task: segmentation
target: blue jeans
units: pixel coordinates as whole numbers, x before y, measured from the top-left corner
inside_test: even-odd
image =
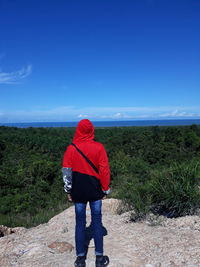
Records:
[[[75,231],[76,252],[77,256],[85,256],[87,252],[85,236],[86,226],[86,208],[87,204],[83,203],[75,203],[76,224]],[[103,237],[102,216],[101,210],[102,204],[102,200],[96,200],[98,201],[89,202],[90,206],[91,214],[91,225],[92,227],[95,246],[95,255],[103,255]]]

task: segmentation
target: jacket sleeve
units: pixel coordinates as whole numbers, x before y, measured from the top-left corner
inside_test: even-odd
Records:
[[[63,166],[62,171],[63,180],[64,184],[64,191],[69,194],[70,194],[72,186],[72,151],[70,145],[65,152],[64,154],[62,166]]]
[[[109,163],[106,151],[103,144],[99,154],[99,175],[102,188],[102,189],[105,194],[109,194],[110,192],[110,187],[109,189],[110,181],[110,170]]]
[[[62,168],[63,179],[64,185],[64,191],[69,194],[71,193],[72,185],[72,169],[70,168]]]

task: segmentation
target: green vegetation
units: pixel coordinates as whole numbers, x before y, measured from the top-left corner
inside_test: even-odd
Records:
[[[170,217],[182,216],[188,214],[194,214],[200,206],[200,126],[193,125],[181,127],[130,127],[96,128],[96,140],[104,144],[108,153],[111,170],[111,179],[112,197],[122,198],[125,208],[135,210],[138,218],[143,217],[149,210]],[[31,128],[23,129],[11,127],[0,127],[0,224],[11,226],[24,226],[29,227],[46,221],[70,205],[66,201],[66,195],[63,190],[63,183],[61,173],[62,157],[67,146],[71,143],[75,128]]]

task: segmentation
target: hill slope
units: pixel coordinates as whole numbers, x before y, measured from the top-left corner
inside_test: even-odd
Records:
[[[200,217],[196,216],[190,216],[174,219],[158,218],[156,225],[152,226],[155,223],[148,221],[137,223],[126,223],[128,214],[117,215],[116,211],[119,201],[114,199],[108,199],[103,201],[103,221],[105,233],[104,241],[105,245],[105,254],[109,255],[110,259],[110,267],[161,267],[169,266],[173,267],[196,266],[200,266],[200,248],[199,244],[200,236]],[[72,246],[74,246],[74,208],[71,207],[54,217],[47,223],[29,229],[21,228],[14,229],[17,232],[0,238],[0,266],[5,267],[13,266],[28,267],[38,266],[51,267],[72,267],[75,259],[75,251]],[[94,246],[92,240],[89,246],[87,264],[88,267],[94,266]],[[88,223],[90,222],[89,211],[88,209]]]

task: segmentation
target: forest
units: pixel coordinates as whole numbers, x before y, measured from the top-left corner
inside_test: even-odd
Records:
[[[150,211],[156,214],[161,214],[170,218],[187,215],[199,214],[200,206],[200,126],[196,125],[188,126],[122,127],[95,128],[95,140],[103,143],[108,154],[111,172],[111,188],[112,192],[109,197],[122,199],[123,203],[122,210],[134,209],[133,221],[143,218]],[[71,205],[66,199],[66,194],[63,189],[62,173],[61,173],[63,153],[72,140],[76,128],[19,128],[0,126],[0,224],[12,227],[20,226],[31,227],[46,222],[53,216]]]

